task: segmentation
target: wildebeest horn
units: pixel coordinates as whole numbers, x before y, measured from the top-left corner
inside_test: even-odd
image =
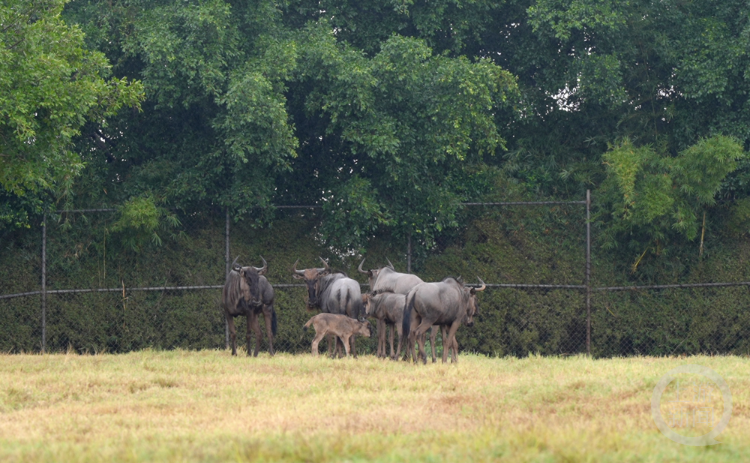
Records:
[[[474,288],[473,291],[476,292],[480,292],[485,290],[486,289],[486,285],[485,283],[481,278],[477,277],[478,279],[482,284],[483,285],[479,288]]]
[[[230,267],[232,270],[236,270],[239,271],[238,269],[242,267],[240,266],[235,267],[235,265],[239,257],[239,254],[234,260],[231,265]]]
[[[318,258],[323,262],[323,263],[325,267],[324,270],[330,270],[330,268],[326,261],[321,257]]]
[[[367,258],[363,259],[359,265],[358,270],[361,273],[370,275],[371,273],[372,272],[363,270],[363,264],[366,259]]]
[[[385,259],[388,261],[389,267],[393,270],[395,270],[395,267],[394,266],[388,258]]]
[[[268,265],[265,259],[261,256],[260,256],[263,262],[263,267],[257,268],[259,267],[254,267],[257,272],[262,275],[263,274],[265,273],[268,267]]]
[[[304,275],[304,270],[297,270],[297,265],[299,260],[298,258],[295,262],[295,263],[293,266],[293,272],[300,275]]]

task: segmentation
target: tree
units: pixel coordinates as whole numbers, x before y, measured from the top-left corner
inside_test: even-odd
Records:
[[[85,190],[97,198],[124,201],[136,197],[151,198],[159,207],[200,208],[227,206],[239,217],[255,206],[265,206],[272,202],[292,204],[321,203],[328,214],[322,234],[339,246],[357,245],[378,227],[396,227],[399,234],[422,233],[429,239],[436,230],[455,225],[455,211],[467,188],[465,166],[478,164],[503,144],[493,117],[515,88],[514,78],[489,61],[437,55],[421,40],[389,34],[382,43],[373,38],[366,46],[371,55],[338,36],[336,25],[322,17],[295,17],[294,8],[282,9],[272,2],[185,1],[131,1],[72,4],[67,16],[81,24],[92,46],[107,51],[118,75],[131,75],[143,81],[147,97],[144,114],[123,114],[106,129],[89,124],[90,137],[81,140],[81,148],[91,156]],[[306,25],[299,31],[287,25],[297,20]],[[340,201],[356,206],[360,213],[354,213]]]
[[[360,246],[377,229],[389,229],[401,238],[411,234],[430,245],[440,230],[457,226],[456,213],[460,203],[471,196],[472,170],[481,170],[485,155],[490,157],[505,145],[494,121],[494,113],[504,106],[509,106],[517,84],[512,76],[488,60],[471,61],[465,58],[437,55],[421,40],[394,35],[381,44],[380,51],[371,57],[337,39],[323,23],[309,28],[300,41],[300,82],[305,90],[304,102],[305,116],[298,119],[297,127],[322,127],[321,131],[313,131],[310,138],[302,139],[299,166],[309,177],[309,169],[314,168],[317,174],[314,188],[324,193],[322,199],[327,216],[321,229],[329,243],[344,249]]]
[[[123,78],[109,78],[109,64],[102,53],[85,49],[81,28],[66,25],[60,17],[65,0],[9,0],[0,7],[0,182],[4,206],[0,210],[0,224],[25,225],[29,210],[40,210],[45,194],[60,196],[67,192],[84,166],[83,159],[72,149],[72,143],[86,121],[95,121],[100,125],[124,106],[138,107],[142,96],[142,84]]]
[[[659,152],[651,146],[634,146],[630,140],[625,140],[606,153],[604,157],[608,175],[600,190],[599,219],[606,224],[600,239],[604,248],[615,248],[621,243],[631,252],[636,251],[642,257],[649,249],[657,254],[674,242],[675,234],[690,240],[695,239],[700,232],[702,212],[715,205],[717,196],[727,176],[737,169],[740,161],[747,160],[747,154],[736,140],[723,136],[715,136],[702,140],[672,157]],[[639,257],[633,268],[641,261]]]
[[[154,202],[154,206],[194,210],[229,207],[235,215],[243,215],[252,207],[270,204],[277,176],[288,168],[289,160],[295,156],[296,141],[286,108],[285,81],[295,62],[295,50],[279,24],[280,11],[274,2],[180,1],[135,1],[73,2],[66,11],[66,17],[79,24],[86,33],[89,47],[106,51],[117,75],[135,76],[143,82],[146,95],[143,113],[122,113],[105,128],[90,123],[79,141],[79,147],[89,155],[88,181],[79,185],[81,193],[91,203],[121,203],[139,198]]]

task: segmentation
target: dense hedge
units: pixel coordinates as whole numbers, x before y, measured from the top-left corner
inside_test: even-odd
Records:
[[[473,284],[480,276],[486,283],[540,283],[583,284],[584,269],[584,222],[580,205],[554,207],[482,208],[468,209],[462,218],[463,228],[443,236],[428,250],[414,239],[414,271],[429,282],[451,275]],[[182,215],[181,233],[137,252],[121,246],[107,230],[108,214],[90,214],[51,222],[48,231],[48,289],[160,286],[222,285],[224,277],[224,221],[221,215]],[[596,356],[639,355],[671,355],[702,352],[746,354],[750,351],[750,290],[745,287],[605,293],[594,292],[592,318],[592,351]],[[50,351],[119,352],[148,348],[224,348],[224,324],[219,304],[220,290],[173,291],[94,293],[47,296],[47,346]],[[586,317],[583,291],[489,289],[480,296],[480,313],[473,328],[462,327],[457,334],[461,348],[490,355],[571,354],[585,352]],[[300,268],[320,265],[318,256],[330,258],[331,264],[363,283],[366,279],[356,271],[361,255],[335,256],[316,240],[317,219],[311,214],[282,214],[269,226],[257,227],[250,221],[231,224],[231,253],[247,265],[260,265],[261,254],[269,263],[269,280],[275,284],[298,282],[291,277],[291,265],[300,258]],[[682,253],[640,264],[649,270],[631,274],[628,262],[594,247],[594,286],[630,284],[749,280],[750,242],[733,239],[731,247],[722,245],[722,236],[707,235],[707,255],[700,259],[687,244]],[[39,228],[4,236],[0,257],[0,293],[5,294],[39,289],[41,234]],[[41,336],[40,300],[38,296],[0,300],[0,349],[8,352],[39,351]],[[312,314],[305,309],[303,288],[276,288],[276,308],[280,322],[276,348],[292,352],[308,352],[311,335],[300,328]],[[373,236],[366,253],[368,268],[391,260],[399,271],[406,270],[406,242],[398,237]],[[359,350],[373,352],[374,339],[360,340]],[[244,319],[238,319],[238,342],[244,346]]]

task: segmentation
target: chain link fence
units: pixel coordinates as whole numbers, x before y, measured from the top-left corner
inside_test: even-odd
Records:
[[[447,232],[428,243],[414,237],[374,236],[363,253],[336,253],[319,241],[320,210],[310,206],[278,207],[271,222],[230,221],[225,211],[178,213],[179,225],[142,240],[141,248],[125,246],[124,234],[139,230],[119,231],[113,225],[117,211],[104,209],[49,214],[36,229],[12,232],[0,252],[4,268],[0,285],[0,350],[7,352],[124,352],[146,348],[223,349],[227,347],[227,331],[220,303],[221,291],[230,261],[239,255],[241,264],[261,266],[260,255],[269,262],[268,279],[275,288],[278,329],[273,345],[279,352],[309,352],[313,334],[302,331],[302,325],[314,314],[305,308],[306,289],[292,278],[291,266],[300,258],[299,268],[320,266],[319,255],[361,283],[366,292],[366,277],[356,270],[363,257],[367,257],[367,269],[386,265],[391,260],[398,271],[415,273],[427,281],[438,281],[447,276],[461,276],[470,285],[482,278],[489,288],[479,296],[480,308],[473,328],[462,327],[457,334],[460,349],[492,355],[569,355],[589,353],[597,357],[627,355],[668,355],[702,353],[749,353],[750,295],[745,282],[693,283],[636,288],[611,282],[627,280],[610,267],[605,253],[591,253],[589,200],[465,204],[461,228]],[[376,335],[369,339],[358,338],[357,352],[375,353]],[[244,345],[245,317],[236,318],[238,348]],[[263,323],[263,351],[269,348]]]

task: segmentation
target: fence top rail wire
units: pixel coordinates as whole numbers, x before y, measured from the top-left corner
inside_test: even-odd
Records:
[[[98,208],[96,209],[79,209],[61,210],[51,211],[56,214],[73,213],[83,213],[106,212],[114,212],[118,210],[114,208]],[[269,206],[279,209],[302,209],[321,208],[321,205],[280,205],[276,206]]]
[[[503,206],[526,205],[553,205],[576,204],[586,204],[586,201],[582,200],[574,201],[521,201],[499,202],[465,202],[460,204],[464,206]],[[57,214],[72,213],[114,212],[118,209],[112,208],[93,208],[91,209],[80,209],[60,210],[50,211]],[[322,208],[322,205],[271,205],[271,207],[278,209],[309,209]]]
[[[575,204],[579,204],[584,205],[588,203],[584,200],[579,201],[524,201],[502,202],[473,202],[461,203],[462,205],[467,206],[503,206],[526,205],[554,205]]]
[[[99,208],[97,209],[81,209],[61,210],[57,210],[52,212],[58,214],[71,213],[77,213],[100,212],[114,212],[117,210],[113,208]]]
[[[674,289],[702,287],[717,287],[750,286],[750,282],[718,282],[714,283],[673,284],[663,285],[644,285],[593,287],[592,291],[628,291]],[[569,289],[584,290],[588,287],[584,285],[533,284],[492,284],[488,283],[487,288],[543,289]],[[203,286],[168,286],[146,287],[125,287],[125,291],[170,291],[189,290],[222,289],[224,285],[205,285]],[[66,289],[47,290],[45,294],[61,294],[103,292],[121,292],[123,287],[115,288]],[[40,295],[44,291],[38,290],[27,292],[0,295],[0,299],[8,299],[29,296]],[[303,284],[276,283],[273,287],[278,288],[307,287]],[[481,287],[476,284],[467,284],[466,287]],[[369,287],[367,283],[360,286]]]
[[[701,283],[679,284],[653,285],[641,285],[621,286],[599,287],[592,288],[592,290],[599,291],[624,291],[647,290],[673,289],[703,287],[719,287],[742,286],[750,286],[750,282],[718,282],[714,283]]]

